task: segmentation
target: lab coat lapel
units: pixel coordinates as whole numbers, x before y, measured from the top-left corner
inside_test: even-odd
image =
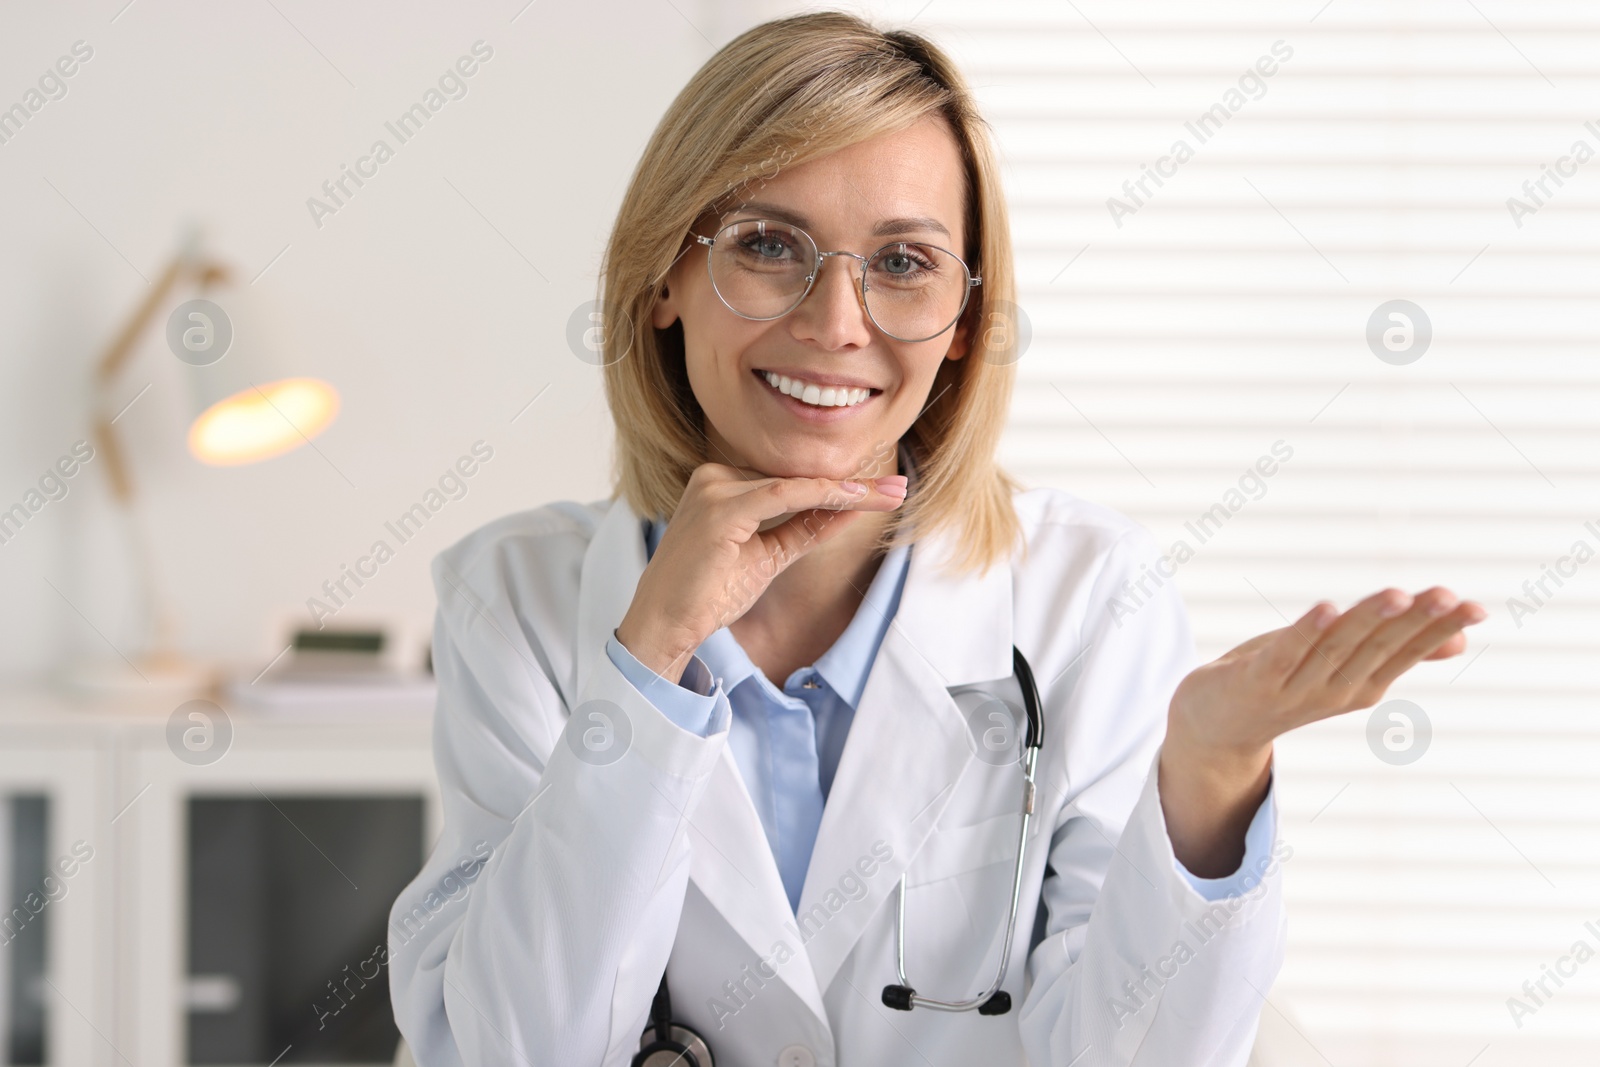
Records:
[[[898,880],[929,837],[977,750],[950,688],[1009,676],[1012,671],[1012,571],[1002,562],[981,575],[947,576],[937,573],[937,557],[951,545],[948,536],[915,543],[899,607],[871,669],[828,796],[802,893],[798,920],[819,988],[826,990],[873,915],[892,897]],[[862,899],[850,902],[840,891],[840,878],[853,869],[860,878],[862,859],[875,866]],[[893,853],[885,862],[873,846],[881,840]]]
[[[730,749],[724,746],[687,828],[692,845],[691,880],[757,956],[769,957],[780,940],[799,958],[775,966],[778,975],[825,1026],[826,1012],[812,968],[805,963],[805,949],[790,931],[794,918],[771,848]],[[577,619],[576,683],[572,692],[579,693],[605,653],[605,644],[629,607],[646,562],[643,521],[623,497],[612,502],[595,531],[583,562]],[[728,978],[739,978],[735,968]]]

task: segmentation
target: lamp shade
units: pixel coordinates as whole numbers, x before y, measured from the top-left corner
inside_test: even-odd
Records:
[[[336,418],[340,405],[339,393],[330,383],[317,377],[294,373],[285,350],[278,343],[259,297],[238,287],[227,287],[175,306],[168,320],[168,344],[184,363],[190,387],[192,416],[187,434],[188,451],[198,460],[212,466],[236,466],[266,460],[292,450],[316,437]]]

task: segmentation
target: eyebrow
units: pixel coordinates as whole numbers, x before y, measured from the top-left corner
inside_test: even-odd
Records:
[[[938,219],[926,216],[889,218],[879,221],[871,231],[871,236],[889,236],[918,231],[934,231],[944,235],[948,240],[951,236],[950,232]],[[758,201],[749,201],[736,206],[728,214],[757,212],[770,218],[803,228],[810,228],[811,222],[802,214],[779,205]]]

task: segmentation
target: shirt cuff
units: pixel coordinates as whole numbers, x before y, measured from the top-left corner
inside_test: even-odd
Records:
[[[1243,895],[1261,882],[1264,870],[1270,865],[1269,851],[1275,835],[1276,817],[1274,802],[1275,772],[1267,794],[1258,808],[1247,830],[1245,838],[1245,852],[1239,868],[1230,875],[1212,879],[1197,877],[1187,870],[1181,862],[1174,858],[1175,867],[1204,899],[1212,902]]]
[[[692,656],[679,683],[672,683],[641,662],[612,635],[606,643],[606,654],[628,681],[654,706],[679,727],[703,737],[709,736],[717,701],[713,679],[709,670],[698,656]]]

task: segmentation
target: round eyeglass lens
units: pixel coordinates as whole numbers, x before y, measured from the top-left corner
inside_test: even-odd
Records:
[[[904,341],[921,341],[937,336],[953,325],[964,307],[970,283],[967,269],[959,259],[946,250],[927,244],[896,242],[877,251],[867,263],[865,282],[867,309],[873,320],[886,334]]]
[[[732,223],[718,232],[708,258],[711,280],[720,298],[737,314],[752,319],[774,319],[795,308],[807,291],[810,276],[817,263],[818,250],[807,234],[798,229],[764,219]]]

